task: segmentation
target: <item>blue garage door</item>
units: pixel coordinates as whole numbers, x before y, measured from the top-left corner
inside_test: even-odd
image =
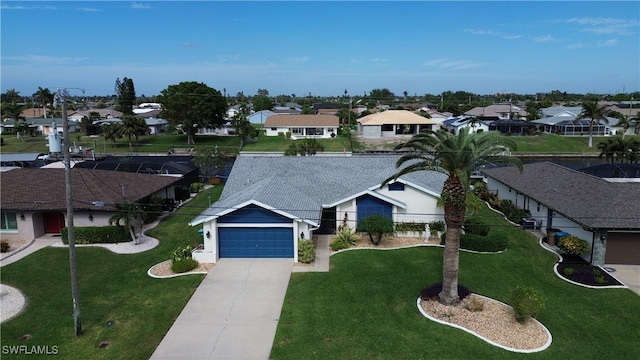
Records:
[[[219,253],[221,258],[293,258],[294,253],[293,232],[293,228],[244,228],[222,227],[218,229]]]
[[[390,204],[382,200],[368,195],[364,195],[356,199],[357,213],[357,218],[362,219],[368,216],[375,214],[379,214],[392,220],[392,214],[393,206]]]

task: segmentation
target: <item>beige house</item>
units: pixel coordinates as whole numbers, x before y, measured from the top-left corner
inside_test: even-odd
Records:
[[[368,138],[378,138],[398,136],[411,136],[420,132],[425,129],[430,129],[435,130],[440,127],[441,122],[431,118],[427,118],[407,110],[387,110],[381,112],[365,116],[357,120],[358,124],[358,134],[363,137]]]

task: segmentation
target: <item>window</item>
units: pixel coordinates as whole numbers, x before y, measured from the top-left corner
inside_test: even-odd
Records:
[[[16,213],[12,212],[1,212],[0,215],[0,230],[18,230],[16,217]]]
[[[404,191],[405,187],[404,183],[396,182],[388,185],[388,186],[389,191]]]
[[[311,136],[318,135],[324,135],[324,128],[307,128],[306,131],[307,135]]]
[[[293,128],[291,128],[291,133],[294,135],[302,135],[304,134],[304,130],[303,128],[295,127]]]

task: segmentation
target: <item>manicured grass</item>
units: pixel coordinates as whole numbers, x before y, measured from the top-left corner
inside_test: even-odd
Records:
[[[512,138],[518,145],[517,152],[532,153],[546,153],[550,154],[559,153],[574,153],[579,155],[585,153],[599,153],[597,146],[599,142],[606,141],[609,137],[603,137],[593,136],[593,148],[588,148],[588,136],[578,137],[568,137],[551,134],[542,134],[537,136],[513,136]]]
[[[152,250],[138,254],[118,255],[101,248],[77,248],[77,262],[83,335],[77,338],[74,334],[68,248],[46,248],[1,269],[1,282],[19,289],[27,296],[26,309],[14,319],[2,324],[1,338],[2,345],[57,346],[59,353],[55,358],[68,359],[148,359],[162,339],[204,277],[203,275],[191,275],[168,279],[155,279],[147,276],[147,270],[155,264],[169,259],[176,247],[198,243],[200,238],[196,228],[186,224],[208,205],[208,194],[214,202],[221,194],[221,185],[200,194],[164,220],[148,234],[159,239],[160,244]],[[110,341],[110,345],[102,350],[95,347],[102,341]],[[18,339],[24,334],[30,334],[31,338],[25,342]],[[106,326],[108,321],[115,321],[113,326]]]
[[[509,248],[505,253],[489,255],[460,253],[460,282],[474,292],[508,303],[509,294],[516,285],[531,286],[541,291],[546,299],[546,308],[538,318],[551,332],[554,341],[547,350],[529,355],[509,352],[489,344],[463,331],[428,320],[419,313],[416,302],[420,290],[442,279],[442,249],[432,247],[423,247],[388,251],[362,250],[343,252],[331,257],[331,271],[327,273],[294,273],[291,278],[271,354],[272,359],[503,359],[521,358],[542,359],[632,359],[638,356],[637,342],[640,337],[640,297],[627,289],[590,289],[567,283],[556,276],[552,269],[557,257],[539,247],[533,236],[484,210],[481,215],[491,217],[492,229],[509,238]]]
[[[254,141],[248,141],[244,146],[242,150],[245,151],[254,151],[279,152],[283,153],[290,145],[296,141],[279,136],[260,136]],[[324,148],[324,152],[341,152],[345,150],[350,153],[352,144],[350,138],[340,136],[332,139],[316,139]],[[354,137],[353,142],[353,147],[357,150],[362,150],[363,146]]]

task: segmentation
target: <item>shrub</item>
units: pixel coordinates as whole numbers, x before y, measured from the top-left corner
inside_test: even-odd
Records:
[[[481,218],[474,216],[467,218],[464,222],[464,227],[466,234],[472,234],[482,236],[487,236],[490,230],[490,228],[487,222]]]
[[[484,308],[484,301],[481,299],[477,297],[470,297],[472,296],[468,297],[463,300],[463,304],[467,310],[471,311],[472,312],[479,312],[483,310]]]
[[[344,249],[349,248],[349,245],[345,242],[335,237],[330,246],[332,251],[336,251]]]
[[[187,272],[194,269],[199,266],[199,262],[194,259],[190,258],[186,258],[178,261],[174,261],[171,266],[171,270],[175,273],[182,273]]]
[[[395,227],[395,231],[401,233],[413,232],[417,232],[421,235],[425,230],[426,223],[422,222],[415,222],[411,221],[413,222],[401,222],[396,224]]]
[[[1,241],[0,244],[0,252],[5,253],[9,251],[10,247],[9,243],[6,241]]]
[[[185,246],[176,248],[173,253],[172,256],[172,261],[173,263],[192,258],[192,252],[193,248],[190,244]]]
[[[98,226],[94,227],[74,227],[74,242],[77,244],[111,243],[119,243],[132,241],[132,238],[126,230],[124,226]],[[61,239],[64,244],[68,244],[68,228],[66,227],[61,230]]]
[[[190,192],[193,193],[197,193],[201,192],[204,188],[204,184],[199,182],[195,182],[190,185]]]
[[[439,293],[442,292],[442,283],[436,283],[420,291],[420,298],[423,300],[437,300],[439,297]],[[468,288],[462,285],[458,285],[458,295],[460,299],[464,299],[468,297],[471,293]]]
[[[394,225],[393,220],[380,214],[373,214],[363,218],[358,221],[357,231],[362,232],[366,232],[369,236],[370,241],[375,245],[379,245],[384,235],[393,233],[394,229]]]
[[[508,219],[512,222],[519,224],[523,220],[521,219],[530,215],[530,211],[521,209],[515,206],[511,200],[502,200],[500,203],[500,210],[504,215]]]
[[[576,236],[569,235],[561,237],[558,243],[558,247],[562,253],[566,254],[575,255],[579,255],[586,254],[590,249],[589,245],[586,241],[581,239]]]
[[[305,263],[311,263],[315,258],[315,247],[312,241],[308,240],[300,239],[298,242],[298,261]]]
[[[565,268],[563,270],[564,275],[569,276],[569,277],[573,275],[575,270],[573,268],[569,267]]]
[[[445,225],[444,221],[435,221],[435,220],[428,223],[430,231],[441,231],[439,232],[445,231]]]
[[[523,287],[517,286],[511,293],[510,298],[511,306],[513,307],[515,319],[520,323],[524,323],[531,317],[535,318],[545,307],[545,303],[544,299],[539,291],[530,287]]]
[[[481,252],[498,252],[506,250],[508,245],[508,241],[507,238],[499,234],[493,234],[486,236],[482,236],[471,234],[461,234],[460,239],[460,248],[467,250]],[[444,245],[446,241],[446,233],[444,233],[441,238],[441,245]]]

